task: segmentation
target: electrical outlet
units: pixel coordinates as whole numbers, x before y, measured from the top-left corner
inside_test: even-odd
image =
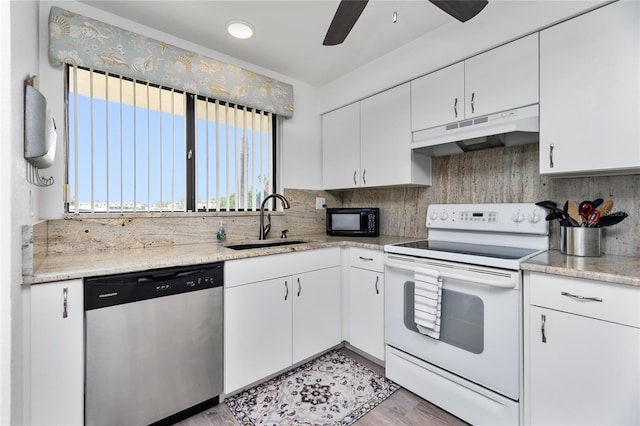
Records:
[[[326,207],[326,199],[322,197],[316,197],[316,209],[322,209]]]

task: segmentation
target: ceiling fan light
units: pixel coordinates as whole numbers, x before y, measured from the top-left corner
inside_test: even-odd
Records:
[[[254,33],[254,29],[249,23],[239,20],[232,20],[227,25],[227,30],[229,34],[236,38],[241,39],[247,39],[252,37]]]

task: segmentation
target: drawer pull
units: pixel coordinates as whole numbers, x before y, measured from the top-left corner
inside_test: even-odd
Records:
[[[545,331],[546,315],[542,314],[541,315],[541,331],[542,343],[547,343],[547,341]]]
[[[577,300],[586,301],[591,301],[602,302],[603,300],[602,298],[596,297],[588,297],[577,295],[562,291],[561,295],[569,297]]]
[[[359,259],[365,261],[371,261],[375,260],[373,258],[369,258],[361,256],[359,256]]]

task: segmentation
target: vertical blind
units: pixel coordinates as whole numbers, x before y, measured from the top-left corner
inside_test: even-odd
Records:
[[[194,210],[208,211],[256,210],[274,185],[273,114],[249,109],[155,85],[95,70],[69,66],[67,72],[68,194],[68,211],[73,213],[100,212],[170,212]],[[188,134],[195,135],[190,143]]]

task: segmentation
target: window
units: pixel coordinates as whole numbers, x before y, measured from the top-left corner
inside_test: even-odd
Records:
[[[275,115],[186,93],[170,88],[157,86],[90,69],[68,66],[66,70],[67,80],[68,153],[67,164],[67,211],[72,213],[174,212],[195,211],[236,211],[257,210],[264,198],[275,185]]]

